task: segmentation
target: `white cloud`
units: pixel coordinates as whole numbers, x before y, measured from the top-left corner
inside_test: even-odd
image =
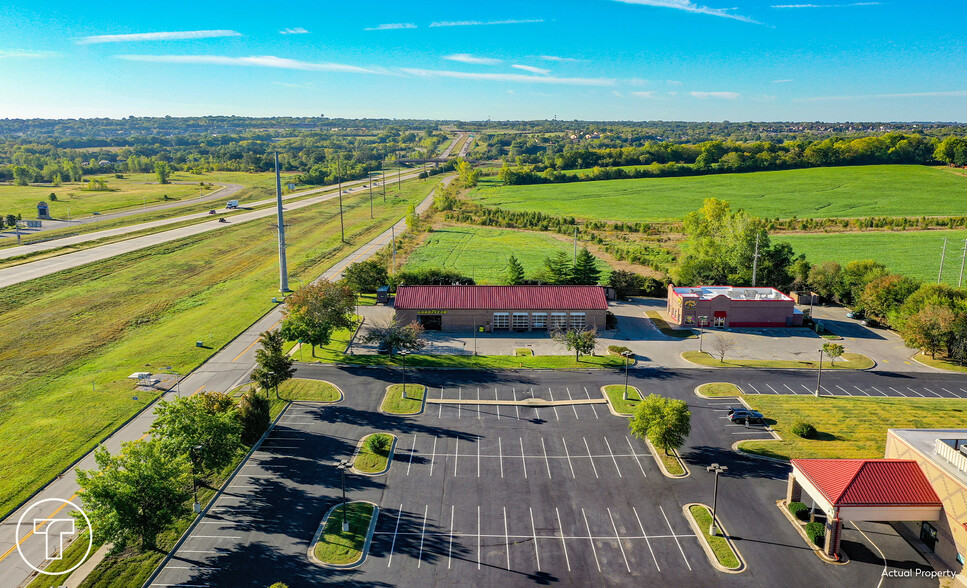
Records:
[[[771,83],[775,84],[788,83],[795,81],[792,79],[779,79],[777,80],[773,80]]]
[[[116,55],[117,58],[130,61],[161,63],[243,66],[288,69],[307,71],[322,71],[367,74],[388,74],[386,71],[336,63],[319,63],[307,62],[272,56],[260,56],[234,57],[214,55]]]
[[[712,98],[716,99],[735,100],[741,96],[740,93],[719,91],[715,92],[693,91],[688,93],[693,97],[700,99],[707,99]]]
[[[737,20],[751,23],[760,24],[750,18],[728,12],[734,9],[714,8],[695,4],[690,0],[616,0],[614,1],[625,3],[682,10],[687,12],[704,14]]]
[[[616,97],[623,98],[624,96],[621,92],[614,90],[616,91],[612,91],[612,94],[616,96]]]
[[[503,62],[502,60],[493,58],[479,57],[464,53],[453,54],[444,56],[443,59],[462,63],[478,65],[497,65]]]
[[[121,42],[159,41],[182,40],[190,40],[199,39],[243,36],[239,32],[232,30],[199,30],[195,31],[181,31],[125,34],[90,36],[81,38],[76,41],[81,44],[113,43]]]
[[[512,24],[523,24],[542,23],[545,19],[509,19],[505,20],[485,21],[443,21],[433,22],[428,26],[433,27],[475,26],[501,25]]]
[[[843,101],[852,100],[875,99],[922,98],[920,97],[967,97],[967,90],[959,91],[944,91],[926,92],[904,93],[881,94],[842,96],[811,97],[795,99],[795,101],[801,102],[820,101]]]
[[[60,56],[60,53],[51,51],[16,50],[6,50],[0,49],[0,59],[23,58],[47,58]]]
[[[293,28],[288,28],[280,30],[279,33],[284,35],[301,34],[307,34],[311,32],[304,28],[300,27]]]
[[[840,4],[798,4],[776,5],[772,5],[771,8],[778,9],[790,9],[813,8],[833,8],[850,7],[873,6],[877,6],[883,4],[880,2],[852,2],[854,3]]]
[[[416,24],[412,23],[388,23],[384,24],[381,24],[375,27],[368,27],[363,30],[370,31],[396,30],[407,29],[414,29],[418,28]]]
[[[458,79],[490,81],[521,83],[529,83],[586,86],[611,86],[615,85],[615,80],[604,78],[587,78],[542,76],[519,74],[495,73],[473,73],[443,70],[433,70],[410,68],[404,68],[400,70],[408,74],[421,77],[436,77]]]
[[[546,75],[550,74],[551,70],[532,66],[518,64],[514,64],[510,67],[533,73],[542,75]]]
[[[541,55],[536,57],[541,60],[555,62],[586,62],[587,60],[580,59],[569,57],[565,57],[549,55]]]
[[[656,91],[634,91],[629,93],[635,97],[647,98],[656,98]]]

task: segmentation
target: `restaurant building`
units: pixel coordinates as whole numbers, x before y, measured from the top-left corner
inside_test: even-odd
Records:
[[[739,328],[744,327],[781,327],[802,326],[804,315],[796,308],[793,299],[774,288],[718,286],[677,287],[670,283],[667,292],[667,313],[672,323],[685,327]]]

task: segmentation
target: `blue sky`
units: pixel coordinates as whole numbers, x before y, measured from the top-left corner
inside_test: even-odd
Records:
[[[729,0],[573,0],[506,2],[335,2],[168,1],[151,5],[105,0],[94,2],[13,0],[0,5],[0,117],[105,117],[209,114],[484,119],[706,120],[967,121],[967,43],[959,1]]]

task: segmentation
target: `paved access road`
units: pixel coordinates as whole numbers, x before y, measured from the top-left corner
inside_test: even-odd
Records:
[[[773,586],[834,587],[877,586],[884,566],[874,547],[853,531],[844,544],[856,555],[848,566],[825,565],[805,545],[774,503],[785,495],[786,466],[740,456],[727,449],[735,440],[756,435],[726,426],[723,399],[699,399],[690,391],[710,378],[707,370],[635,370],[631,383],[646,390],[686,399],[693,414],[693,429],[683,453],[692,475],[672,481],[661,474],[647,446],[629,434],[626,419],[614,416],[601,404],[542,407],[428,404],[423,414],[411,418],[377,412],[386,384],[399,382],[398,370],[300,365],[298,376],[330,380],[347,393],[343,401],[333,405],[295,403],[154,581],[154,586],[267,586],[279,580],[293,588],[330,584],[350,586],[516,586],[523,585],[600,586]],[[329,570],[310,563],[305,553],[325,512],[340,500],[340,477],[334,462],[351,458],[358,439],[375,431],[391,431],[398,439],[390,473],[380,476],[347,475],[348,498],[371,501],[381,507],[367,562],[353,570]],[[478,400],[598,398],[601,384],[623,382],[623,374],[604,372],[413,370],[408,379],[429,385],[431,398]],[[709,502],[712,479],[704,467],[714,461],[730,467],[720,482],[719,515],[750,567],[740,575],[718,573],[710,565],[681,509],[688,502]],[[926,564],[907,545],[871,535],[894,565],[920,568]],[[929,586],[930,582],[904,578],[905,586]]]
[[[206,390],[229,391],[244,382],[255,365],[255,347],[260,333],[275,327],[282,318],[281,306],[269,312],[181,381],[177,388],[162,397],[171,401],[178,393],[191,394]],[[15,535],[16,522],[31,503],[48,498],[76,500],[77,484],[73,467],[43,489],[24,506],[7,516],[0,528],[0,587],[16,586],[30,575],[31,570],[17,554]],[[388,229],[332,267],[322,277],[328,279],[337,279],[349,264],[367,259],[382,247],[390,243],[393,229],[399,235],[407,230],[405,219],[401,219],[392,229]],[[118,451],[122,443],[143,438],[154,420],[153,404],[102,443],[112,452]],[[32,559],[43,553],[45,536],[31,535],[22,540],[21,549]],[[84,470],[96,467],[92,454],[88,454],[76,466]],[[418,212],[424,211],[432,204],[434,193],[430,193],[417,207]],[[54,505],[42,511],[45,516],[54,511]]]

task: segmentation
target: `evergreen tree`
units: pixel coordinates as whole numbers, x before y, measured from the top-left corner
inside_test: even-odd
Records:
[[[578,254],[575,262],[571,281],[573,284],[588,285],[597,285],[601,271],[596,267],[595,258],[587,248],[583,248]]]
[[[523,283],[525,276],[524,268],[519,261],[514,255],[511,255],[508,260],[508,264],[506,272],[506,285],[519,285]]]
[[[544,263],[546,278],[549,283],[558,285],[571,283],[572,275],[572,266],[568,254],[562,251],[558,251],[555,255],[544,259]]]

